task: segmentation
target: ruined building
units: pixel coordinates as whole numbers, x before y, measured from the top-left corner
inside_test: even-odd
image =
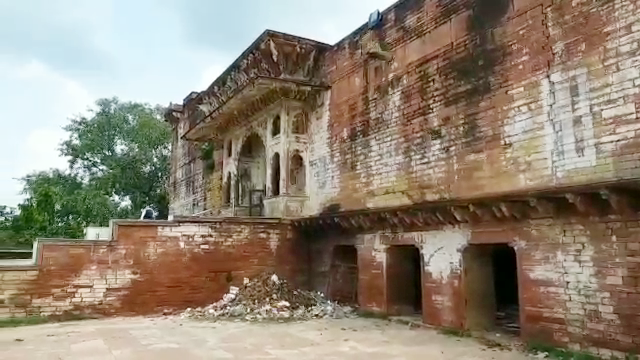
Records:
[[[171,182],[171,214],[176,218],[280,218],[297,245],[296,256],[281,261],[297,262],[308,286],[326,292],[335,299],[356,303],[364,309],[392,314],[420,314],[426,324],[464,329],[490,329],[501,325],[529,340],[543,341],[607,355],[637,351],[640,345],[640,138],[640,0],[404,0],[379,13],[373,12],[368,22],[334,45],[266,30],[206,90],[189,94],[180,105],[172,105],[165,116],[174,128]]]

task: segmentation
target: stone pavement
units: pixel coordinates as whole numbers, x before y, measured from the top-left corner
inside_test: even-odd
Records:
[[[208,323],[176,318],[116,318],[108,319],[0,329],[0,360],[25,359],[66,359],[75,360],[152,359],[156,360],[169,359],[189,360],[194,359],[356,359],[377,360],[424,359],[434,360],[443,359],[481,359],[512,360],[527,359],[526,355],[513,351],[504,351],[486,348],[474,340],[443,335],[428,329],[411,329],[407,326],[374,319],[357,319],[323,320],[286,324],[268,323],[264,324],[229,322]]]

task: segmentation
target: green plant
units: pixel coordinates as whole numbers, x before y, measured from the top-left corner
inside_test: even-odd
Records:
[[[358,310],[357,312],[358,316],[365,318],[370,318],[387,320],[389,317],[387,314],[379,312],[367,310]]]
[[[29,316],[27,317],[16,317],[12,318],[0,319],[0,328],[18,327],[21,326],[34,325],[43,324],[51,321],[47,317],[41,316]]]
[[[47,323],[60,322],[75,321],[91,319],[95,319],[96,317],[84,314],[65,312],[58,315],[52,315],[46,316],[38,315],[22,317],[15,317],[0,319],[0,328],[21,327],[21,326],[38,325]]]
[[[447,327],[438,329],[438,332],[444,335],[459,337],[470,337],[471,335],[470,333],[464,330],[457,329],[453,328],[445,328]]]
[[[202,145],[200,149],[200,158],[203,162],[205,173],[210,174],[215,170],[214,149],[214,143],[209,142]]]
[[[391,50],[391,46],[387,43],[385,41],[381,41],[379,42],[380,50],[387,52]]]
[[[443,132],[441,128],[430,128],[427,130],[432,140],[435,140],[442,139],[444,136]]]
[[[527,344],[527,351],[533,353],[546,353],[548,358],[562,360],[598,360],[602,358],[588,353],[583,352],[575,351],[568,349],[560,348],[548,345],[533,343]]]

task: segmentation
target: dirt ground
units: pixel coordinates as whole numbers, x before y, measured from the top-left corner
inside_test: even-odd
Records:
[[[487,347],[472,339],[441,334],[433,330],[417,328],[375,319],[361,319],[321,320],[287,324],[226,322],[208,323],[170,317],[160,318],[118,318],[0,329],[0,359],[76,359],[80,360],[133,359],[178,359],[182,360],[199,359],[357,359],[376,360],[423,359],[435,360],[440,359],[483,359],[510,360],[529,359],[526,355],[513,350],[508,351]]]

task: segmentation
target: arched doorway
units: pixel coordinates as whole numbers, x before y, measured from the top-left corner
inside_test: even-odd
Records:
[[[266,185],[266,156],[264,143],[260,137],[256,134],[252,132],[245,140],[241,147],[238,162],[238,205],[250,207],[248,215],[261,215],[262,202]],[[260,210],[257,214],[251,209],[255,206],[259,206]]]

